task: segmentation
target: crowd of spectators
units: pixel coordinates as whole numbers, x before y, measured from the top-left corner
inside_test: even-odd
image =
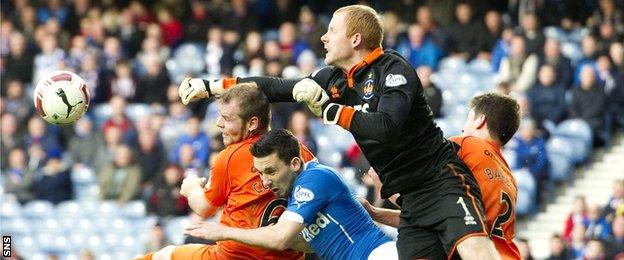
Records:
[[[624,255],[624,180],[618,180],[613,183],[611,199],[605,205],[593,204],[595,203],[587,204],[584,196],[579,196],[575,197],[572,210],[568,215],[561,233],[553,235],[550,242],[550,254],[549,259],[621,259]],[[525,254],[530,257],[530,251],[526,251]]]
[[[538,184],[537,209],[548,197],[547,190],[554,185],[549,179],[549,165],[545,145],[550,135],[548,126],[569,119],[582,119],[591,127],[595,146],[609,146],[613,131],[624,128],[624,3],[620,0],[558,1],[440,1],[418,0],[386,1],[216,0],[206,1],[194,0],[128,1],[55,0],[45,1],[9,0],[0,5],[1,163],[3,190],[23,203],[33,200],[46,200],[56,203],[76,197],[71,180],[72,171],[90,169],[97,177],[101,199],[122,203],[136,199],[144,200],[150,212],[162,217],[189,214],[187,202],[178,192],[185,170],[192,169],[207,177],[215,155],[224,147],[214,123],[217,113],[212,102],[197,102],[184,107],[177,98],[177,85],[186,76],[216,77],[269,75],[293,78],[306,76],[322,65],[325,51],[320,41],[332,11],[345,4],[365,3],[380,11],[384,22],[384,49],[398,51],[416,69],[435,117],[443,117],[444,96],[432,79],[444,59],[459,59],[465,62],[484,62],[497,77],[497,87],[492,89],[516,96],[521,103],[524,119],[518,134],[507,148],[515,151],[516,159],[509,164],[515,169],[527,169]],[[86,80],[92,98],[89,113],[72,126],[60,127],[47,124],[34,113],[30,94],[35,83],[48,73],[56,70],[72,70]],[[621,246],[624,221],[621,211],[605,223],[580,204],[568,221],[564,235],[553,237],[552,245],[577,256],[611,239]],[[273,127],[288,128],[315,153],[320,150],[313,127],[307,123],[316,121],[298,104],[273,104]],[[356,146],[344,150],[341,164],[362,168],[365,164]],[[624,204],[621,190],[607,206],[614,209]],[[135,118],[127,111],[140,105],[149,111]],[[180,61],[175,58],[185,53],[187,47],[200,54]]]

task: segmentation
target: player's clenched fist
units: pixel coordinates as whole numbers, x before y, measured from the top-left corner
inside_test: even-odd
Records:
[[[305,103],[313,113],[317,116],[321,116],[322,112],[322,108],[325,103],[329,101],[329,97],[323,88],[317,83],[313,79],[305,78],[295,84],[292,92],[294,100],[300,103]]]
[[[181,83],[178,90],[180,99],[184,105],[188,105],[190,102],[206,98],[213,96],[220,96],[225,91],[226,85],[230,85],[233,83],[231,81],[235,81],[235,79],[225,79],[205,80],[197,78],[186,78]]]
[[[187,177],[185,177],[181,185],[180,194],[188,198],[191,192],[195,189],[203,189],[206,183],[206,179],[205,177],[199,178],[197,174],[190,173]]]

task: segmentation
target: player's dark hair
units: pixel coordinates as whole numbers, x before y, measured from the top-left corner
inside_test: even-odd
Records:
[[[279,129],[275,130],[272,130],[264,134],[256,143],[251,146],[251,154],[255,157],[262,158],[277,152],[277,156],[288,165],[289,165],[292,159],[299,156],[300,152],[300,148],[298,140],[294,137],[290,131],[283,129]]]
[[[258,129],[253,132],[261,133],[265,131],[269,128],[270,120],[270,104],[268,99],[255,83],[251,82],[247,82],[245,83],[240,83],[228,89],[219,99],[221,103],[229,103],[236,100],[240,109],[239,115],[244,122],[248,122],[253,117],[258,117]]]
[[[489,133],[500,141],[501,145],[505,145],[513,136],[519,127],[520,121],[520,108],[518,102],[514,99],[507,95],[491,92],[474,97],[470,102],[470,107],[474,110],[475,116],[485,115]]]

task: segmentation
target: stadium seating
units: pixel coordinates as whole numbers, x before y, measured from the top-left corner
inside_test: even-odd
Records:
[[[156,224],[156,217],[145,215],[145,205],[140,201],[131,201],[122,207],[111,201],[97,201],[73,200],[63,202],[56,206],[43,201],[34,201],[22,206],[17,203],[3,203],[1,224],[3,234],[11,234],[20,253],[30,257],[26,259],[37,259],[41,256],[51,254],[60,256],[60,259],[77,259],[81,252],[87,249],[93,252],[99,259],[106,258],[106,254],[110,254],[111,259],[129,259],[145,252],[143,247],[148,240],[151,228]],[[188,224],[188,217],[181,217],[171,220],[171,232],[180,244],[183,240],[182,227]]]
[[[574,151],[572,158],[575,163],[581,163],[585,162],[588,158],[592,149],[593,137],[591,129],[589,125],[585,121],[577,119],[570,119],[562,122],[557,125],[555,132],[550,134],[555,136],[559,136],[568,139],[571,143],[572,146],[570,150]]]
[[[205,62],[199,57],[204,57],[205,53],[205,47],[203,47],[198,44],[190,43],[186,43],[188,44],[183,44],[176,49],[173,54],[173,57],[168,60],[165,64],[166,68],[169,73],[169,77],[176,82],[181,82],[186,75],[197,75],[201,74],[204,70],[205,66]]]
[[[572,146],[571,142],[567,139],[560,137],[555,137],[550,138],[547,142],[546,146],[547,154],[550,164],[550,172],[551,180],[559,182],[560,181],[564,181],[569,179],[571,171],[572,172],[574,151],[570,149]]]
[[[513,175],[516,180],[518,190],[517,194],[516,209],[516,214],[520,216],[530,215],[535,209],[534,204],[537,188],[535,181],[533,177],[529,171],[525,169],[517,169],[519,170],[514,170]]]

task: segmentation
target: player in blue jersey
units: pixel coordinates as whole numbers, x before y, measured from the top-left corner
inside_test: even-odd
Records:
[[[209,222],[200,222],[187,228],[185,234],[212,240],[233,240],[255,246],[280,250],[292,247],[294,243],[303,243],[297,237],[299,234],[322,259],[398,259],[395,242],[390,240],[374,223],[363,207],[359,203],[344,182],[334,170],[315,162],[309,162],[304,165],[300,155],[297,139],[289,131],[280,129],[268,132],[252,146],[251,151],[254,158],[254,166],[261,176],[264,186],[276,193],[278,197],[288,197],[288,207],[275,225],[252,229],[233,228]]]

